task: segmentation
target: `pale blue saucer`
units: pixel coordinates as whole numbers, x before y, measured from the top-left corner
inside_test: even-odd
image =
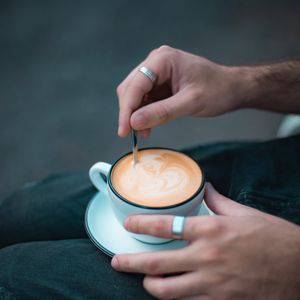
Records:
[[[90,201],[85,212],[85,226],[88,236],[95,245],[97,247],[107,255],[112,257],[116,254],[127,253],[136,253],[154,251],[172,249],[181,248],[187,245],[187,242],[182,240],[175,240],[162,244],[149,244],[141,242],[132,237],[119,223],[115,217],[110,205],[110,201],[108,197],[99,191]],[[199,215],[208,215],[210,214],[205,204],[201,206]]]

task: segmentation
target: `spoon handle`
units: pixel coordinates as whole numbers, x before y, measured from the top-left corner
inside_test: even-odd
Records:
[[[138,163],[138,155],[137,138],[136,132],[133,129],[131,132],[132,141],[133,149],[133,154],[134,164]]]

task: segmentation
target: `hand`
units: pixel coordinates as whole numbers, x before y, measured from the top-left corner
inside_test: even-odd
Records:
[[[148,253],[116,255],[112,261],[112,265],[117,271],[145,273],[144,286],[147,291],[156,297],[163,299],[234,299],[253,300],[300,299],[300,231],[299,227],[282,219],[269,215],[239,204],[221,195],[213,189],[211,185],[207,184],[205,199],[209,207],[218,214],[214,217],[206,216],[186,218],[183,238],[189,242],[188,246],[182,249],[161,251]],[[171,232],[172,216],[144,215],[129,217],[125,223],[125,228],[131,232],[149,234],[160,237],[171,238]]]
[[[117,92],[119,100],[119,125],[118,134],[122,137],[126,136],[132,128],[139,131],[145,136],[149,134],[149,129],[156,126],[182,116],[216,116],[232,110],[238,107],[239,96],[238,91],[241,86],[239,68],[237,67],[227,67],[212,62],[204,58],[179,50],[166,46],[162,46],[152,52],[139,66],[135,68],[117,88]],[[138,71],[141,66],[145,66],[158,75],[157,83],[153,84],[145,75]]]

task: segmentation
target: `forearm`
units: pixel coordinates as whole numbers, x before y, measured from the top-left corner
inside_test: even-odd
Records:
[[[231,70],[236,73],[238,85],[236,91],[236,97],[239,97],[240,108],[256,108],[288,113],[300,113],[300,60],[295,60],[267,65],[234,67]]]

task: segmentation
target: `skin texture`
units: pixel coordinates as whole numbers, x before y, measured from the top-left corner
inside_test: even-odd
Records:
[[[197,56],[167,46],[163,46],[151,52],[144,62],[137,66],[117,88],[120,109],[119,114],[119,126],[118,133],[120,137],[125,137],[129,132],[131,128],[139,131],[146,137],[149,133],[149,128],[162,124],[179,117],[187,115],[196,116],[216,116],[236,108],[237,106],[230,92],[235,89],[234,74],[231,74],[230,68],[216,64],[202,57]],[[144,75],[137,70],[142,66],[146,66],[158,75],[155,85]]]
[[[208,184],[205,198],[208,205],[219,216],[213,217],[199,217],[187,218],[183,238],[189,241],[189,245],[184,249],[140,254],[115,256],[112,261],[112,265],[116,270],[124,272],[136,272],[145,274],[144,286],[147,291],[158,298],[165,299],[252,299],[274,300],[281,299],[300,299],[300,230],[298,226],[281,219],[238,204],[218,193]],[[192,54],[166,46],[163,46],[152,51],[147,58],[136,67],[117,88],[119,103],[119,121],[118,136],[125,137],[132,128],[144,136],[149,136],[151,128],[183,116],[209,117],[215,116],[241,108],[257,108],[285,112],[300,113],[300,61],[291,61],[259,66],[224,66]],[[172,216],[154,216],[132,216],[123,224],[128,231],[149,234],[160,237],[170,238]],[[158,75],[157,81],[153,83],[137,69],[144,65]]]
[[[239,204],[219,194],[211,185],[207,183],[205,199],[210,209],[217,213],[217,216],[193,217],[186,218],[183,239],[189,241],[189,245],[182,249],[136,254],[124,254],[115,256],[112,261],[112,265],[117,271],[145,273],[144,287],[151,294],[160,299],[228,299],[259,300],[300,299],[300,257],[299,253],[300,245],[300,230],[298,226],[279,218],[269,215]],[[173,216],[162,216],[150,215],[148,216],[133,216],[128,218],[124,225],[127,230],[132,232],[149,234],[170,239]]]
[[[150,53],[147,58],[134,69],[117,88],[119,103],[119,124],[118,133],[119,137],[125,137],[132,128],[136,130],[143,136],[148,136],[151,128],[183,116],[207,117],[216,116],[240,108],[257,108],[285,112],[300,113],[300,61],[292,61],[256,66],[225,66],[212,62],[205,58],[166,46],[162,46]],[[153,83],[137,69],[144,65],[158,75],[157,81]]]

